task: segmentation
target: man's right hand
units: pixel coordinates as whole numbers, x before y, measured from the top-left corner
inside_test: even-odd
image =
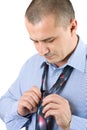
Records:
[[[40,89],[37,89],[39,88],[35,86],[33,87],[28,91],[24,92],[22,96],[19,101],[18,106],[18,110],[17,110],[19,115],[24,116],[28,115],[28,114],[36,112],[37,108],[37,106],[39,102],[41,99],[41,94]]]

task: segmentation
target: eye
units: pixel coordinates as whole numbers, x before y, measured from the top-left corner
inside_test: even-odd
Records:
[[[38,40],[35,40],[31,38],[30,39],[34,44],[38,43]]]
[[[51,43],[54,42],[55,39],[52,39],[47,42]]]
[[[33,41],[34,43],[38,43],[38,41]]]
[[[47,39],[43,42],[47,43],[51,43],[54,42],[55,38],[51,39]]]
[[[36,44],[39,42],[36,40],[32,40],[33,43]]]

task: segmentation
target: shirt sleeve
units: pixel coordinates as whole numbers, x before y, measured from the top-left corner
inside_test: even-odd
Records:
[[[87,119],[76,116],[72,115],[72,120],[70,126],[70,130],[87,130]]]
[[[17,130],[21,129],[21,128],[26,126],[26,125],[28,121],[28,124],[30,119],[25,117],[20,116],[17,112],[17,108],[18,104],[17,102],[15,103],[14,103],[11,109],[11,111],[9,115],[7,114],[6,113],[5,121],[7,129],[8,130]]]
[[[35,117],[35,113],[33,114],[28,115],[28,117],[23,117],[21,116],[17,113],[18,103],[21,97],[25,91],[29,90],[32,86],[34,84],[38,84],[38,86],[40,86],[39,83],[40,85],[40,80],[36,80],[36,77],[37,73],[40,73],[38,74],[39,76],[43,73],[42,72],[40,69],[41,63],[42,65],[42,59],[40,62],[40,57],[36,56],[35,57],[33,56],[32,58],[27,60],[24,64],[23,67],[22,67],[18,77],[8,90],[0,99],[0,118],[5,122],[7,129],[8,130],[18,130],[30,124],[32,118]],[[32,76],[32,72],[35,72],[36,74]],[[38,61],[39,59],[39,63]],[[33,62],[34,61],[36,62]],[[38,70],[40,71],[37,71]]]
[[[27,117],[24,117],[20,116],[17,112],[18,102],[17,98],[16,101],[11,94],[9,92],[9,90],[0,100],[0,118],[5,122],[7,130],[18,130],[25,126],[26,126],[27,121],[29,123],[31,119],[31,114],[30,117],[28,115],[28,119]]]
[[[22,91],[21,93],[21,85],[22,87],[21,83],[23,71],[23,69],[21,70],[22,72],[21,74],[21,71],[17,79],[12,85],[9,89],[0,99],[0,118],[5,122],[7,130],[18,130],[22,128],[22,127],[26,125],[27,121],[29,123],[31,119],[31,114],[29,118],[29,115],[27,119],[27,117],[23,117],[18,114],[17,111],[18,106],[18,102],[23,93]]]

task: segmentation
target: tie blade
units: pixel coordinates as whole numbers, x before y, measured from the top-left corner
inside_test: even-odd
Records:
[[[37,122],[36,126],[36,130],[47,130],[46,122],[43,116],[39,115],[38,115],[37,119],[38,117],[36,124]]]

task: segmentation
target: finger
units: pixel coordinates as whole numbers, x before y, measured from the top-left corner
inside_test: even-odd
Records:
[[[30,91],[28,100],[31,102],[33,100],[35,104],[38,104],[40,99],[36,94],[37,93],[31,92]],[[30,98],[31,98],[31,99],[30,100]]]
[[[43,101],[42,105],[45,106],[47,104],[52,102],[53,103],[61,104],[64,100],[65,99],[60,96],[56,94],[51,94],[47,96],[43,99]]]
[[[20,106],[24,108],[26,108],[31,111],[33,109],[32,105],[28,102],[24,100],[20,102]]]
[[[50,110],[46,112],[44,117],[46,118],[50,116],[53,116],[54,117],[56,121],[59,126],[69,126],[70,125],[71,117],[71,113],[70,115],[65,113],[61,113],[63,112],[58,110],[52,109],[50,109]]]
[[[46,118],[50,116],[54,116],[55,118],[55,114],[58,113],[57,110],[53,109],[50,109],[50,110],[46,112],[44,117]]]
[[[31,89],[25,92],[24,93],[23,95],[27,96],[31,93],[33,92],[36,96],[37,95],[38,98],[41,98],[41,93],[39,88],[34,86],[31,88]]]
[[[33,86],[31,90],[33,90],[34,93],[40,98],[41,98],[41,92],[39,88],[34,86]]]
[[[22,99],[26,100],[31,103],[31,104],[33,107],[37,104],[38,104],[39,101],[41,97],[41,93],[38,88],[34,87],[33,86],[31,90],[30,88],[30,90],[25,92],[22,97]]]
[[[48,104],[44,107],[42,112],[45,113],[50,110],[53,109],[51,110],[55,109],[56,110],[60,108],[60,105],[54,103],[50,103]]]
[[[24,116],[29,114],[30,112],[31,114],[32,107],[29,103],[24,101],[20,101],[18,105],[18,110],[17,111],[19,115]]]
[[[39,101],[38,97],[34,94],[33,93],[29,93],[29,95],[27,96],[22,97],[21,101],[22,100],[26,102],[28,102],[28,105],[29,103],[32,107],[32,108],[36,107],[39,102]]]

